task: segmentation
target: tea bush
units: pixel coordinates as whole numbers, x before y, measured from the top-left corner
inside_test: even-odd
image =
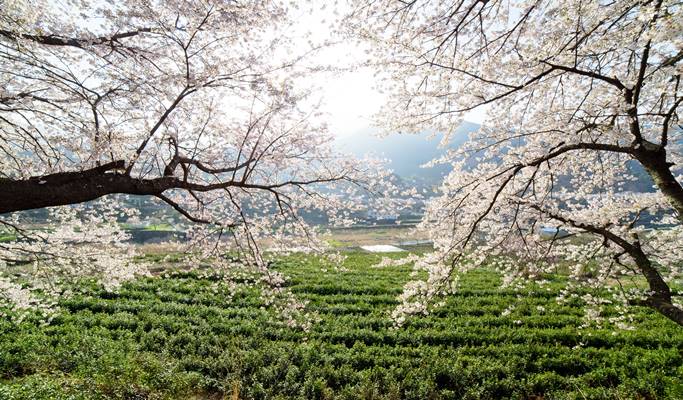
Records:
[[[494,399],[498,398],[593,399],[633,398],[650,399],[683,398],[683,329],[645,308],[637,310],[635,330],[616,330],[612,327],[580,329],[582,310],[575,304],[558,304],[554,299],[561,287],[561,276],[546,289],[531,287],[522,292],[499,288],[497,274],[481,269],[463,277],[462,289],[431,315],[410,320],[404,327],[394,330],[388,316],[410,271],[408,267],[374,268],[379,256],[350,252],[343,272],[323,271],[315,258],[303,256],[285,257],[275,266],[290,277],[286,285],[301,298],[309,301],[309,310],[320,318],[308,333],[283,326],[254,289],[247,289],[231,297],[210,288],[216,279],[183,272],[129,282],[115,295],[84,283],[79,294],[61,303],[62,313],[45,326],[32,317],[16,325],[8,319],[0,319],[0,399],[168,399],[173,398],[316,399]],[[500,314],[513,303],[515,307],[509,315]]]

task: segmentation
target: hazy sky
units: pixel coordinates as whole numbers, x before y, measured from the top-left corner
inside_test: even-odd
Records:
[[[385,101],[386,97],[377,88],[377,83],[374,77],[374,71],[368,68],[321,77],[320,81],[315,84],[321,87],[320,95],[323,99],[322,110],[329,114],[329,124],[331,132],[338,136],[347,136],[372,127],[371,116],[378,112]],[[313,40],[318,42],[333,38],[331,23],[346,11],[338,8],[336,16],[332,6],[321,9],[313,5],[313,9],[302,9],[295,30],[303,29],[310,32]],[[364,51],[356,44],[348,42],[342,42],[327,49],[320,55],[326,64],[332,65],[347,66],[364,60]],[[472,122],[481,123],[485,115],[484,110],[475,110],[466,115],[465,119]],[[344,7],[339,3],[337,7]]]
[[[351,135],[362,130],[366,130],[372,126],[371,116],[378,111],[386,99],[385,95],[375,89],[375,80],[371,69],[365,69],[359,71],[349,72],[327,80],[322,83],[324,103],[323,108],[330,116],[330,130],[336,135],[342,136]],[[485,116],[484,110],[476,109],[466,115],[465,119],[471,122],[481,123]]]

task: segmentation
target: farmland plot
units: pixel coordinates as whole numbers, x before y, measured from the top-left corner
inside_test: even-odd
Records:
[[[369,399],[437,399],[544,398],[548,399],[683,398],[683,333],[677,325],[645,308],[637,310],[632,330],[615,330],[613,326],[580,328],[585,319],[579,303],[558,304],[555,299],[561,287],[561,277],[554,277],[548,288],[530,287],[523,292],[499,288],[500,278],[489,270],[477,270],[463,277],[461,288],[443,307],[426,316],[410,319],[402,328],[394,329],[389,315],[410,272],[410,267],[373,268],[382,255],[349,252],[343,269],[335,271],[306,256],[283,257],[274,267],[289,276],[287,286],[300,298],[308,301],[308,310],[317,320],[307,332],[286,326],[251,287],[232,293],[214,284],[214,277],[181,272],[129,282],[115,295],[83,283],[80,293],[61,303],[62,313],[46,324],[29,317],[18,325],[0,318],[0,399],[45,398],[115,398]]]

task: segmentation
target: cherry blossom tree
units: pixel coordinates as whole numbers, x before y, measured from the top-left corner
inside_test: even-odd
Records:
[[[186,261],[193,266],[210,256],[213,268],[233,267],[233,260],[218,256],[239,248],[270,284],[277,286],[283,278],[270,271],[257,246],[266,237],[271,248],[283,249],[296,245],[317,248],[323,245],[300,216],[301,210],[326,212],[330,218],[344,217],[338,210],[349,210],[340,191],[356,184],[369,165],[362,166],[332,152],[330,137],[303,80],[319,69],[309,57],[325,44],[308,44],[290,34],[292,19],[290,3],[269,0],[241,2],[228,0],[176,1],[63,2],[7,0],[0,2],[0,222],[3,232],[16,236],[18,240],[0,243],[0,267],[23,266],[19,284],[0,272],[0,293],[25,305],[32,303],[26,287],[56,294],[63,292],[56,283],[95,271],[111,286],[142,271],[141,263],[133,262],[134,249],[122,242],[127,236],[118,223],[122,217],[134,218],[136,213],[113,195],[153,196],[194,224],[189,230],[190,242],[198,246],[185,253]],[[50,226],[43,229],[27,229],[22,211],[50,207]]]
[[[439,197],[432,201],[421,225],[434,239],[435,251],[423,257],[411,257],[417,271],[427,270],[428,278],[408,283],[395,316],[400,324],[408,314],[425,313],[456,287],[457,275],[485,263],[503,271],[505,284],[544,280],[546,274],[566,270],[571,278],[561,300],[574,297],[584,300],[591,321],[604,322],[600,306],[610,303],[625,311],[630,304],[645,305],[683,326],[683,309],[679,293],[683,268],[683,189],[680,112],[683,101],[683,10],[680,2],[664,0],[632,1],[453,0],[370,1],[356,0],[348,23],[354,34],[372,44],[374,61],[384,68],[384,82],[392,96],[378,123],[390,131],[413,132],[428,128],[452,134],[467,112],[486,106],[487,120],[480,130],[470,135],[467,144],[435,162],[453,165],[453,172],[444,180]],[[628,325],[628,312],[610,318],[612,323]]]

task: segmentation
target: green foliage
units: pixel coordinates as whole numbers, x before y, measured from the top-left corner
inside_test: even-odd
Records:
[[[184,398],[305,399],[453,399],[544,398],[548,399],[683,398],[683,332],[678,326],[647,309],[638,309],[635,331],[615,331],[611,327],[580,329],[582,310],[573,304],[557,304],[554,299],[560,288],[559,278],[546,289],[531,287],[524,293],[498,288],[499,278],[490,271],[474,271],[463,278],[462,289],[431,315],[410,320],[404,328],[394,330],[388,316],[409,274],[409,268],[372,268],[379,256],[349,252],[345,272],[323,272],[315,258],[296,256],[283,259],[275,266],[290,277],[287,284],[321,319],[308,333],[284,327],[251,288],[243,290],[230,299],[224,292],[211,290],[215,279],[180,272],[165,278],[146,278],[127,284],[116,294],[102,292],[93,285],[83,285],[79,295],[62,302],[63,312],[46,326],[30,318],[18,325],[0,318],[0,399],[159,399]],[[500,313],[514,303],[515,309],[504,317]]]
[[[0,233],[0,243],[11,242],[16,240],[17,238],[17,236],[13,234],[9,234],[1,232]]]

